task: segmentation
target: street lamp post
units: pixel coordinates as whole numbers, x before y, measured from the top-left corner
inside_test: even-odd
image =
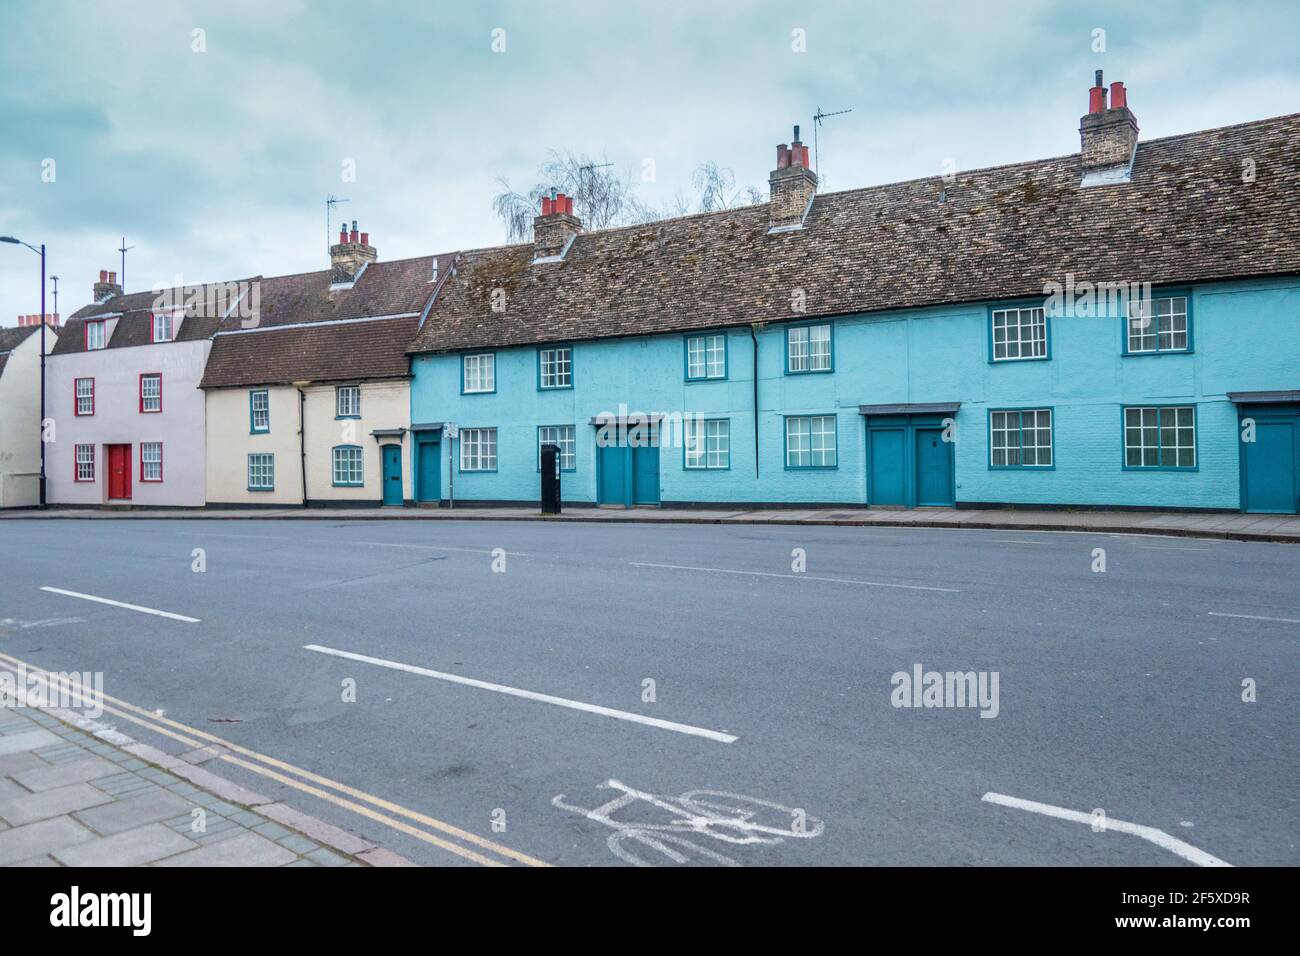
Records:
[[[39,249],[14,237],[8,236],[0,236],[0,242],[22,245],[40,255],[41,265],[40,327],[40,420],[38,424],[40,447],[39,502],[41,508],[46,508],[46,455],[44,435],[44,426],[46,415],[46,308],[45,300],[46,288],[46,252],[45,243],[41,244]]]

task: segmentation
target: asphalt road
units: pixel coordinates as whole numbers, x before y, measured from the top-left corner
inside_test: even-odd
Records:
[[[352,788],[374,807],[394,805],[435,822],[414,825],[446,838],[444,823],[554,865],[735,862],[744,865],[1188,865],[1188,847],[1239,866],[1300,864],[1300,694],[1300,546],[1152,537],[998,531],[465,522],[80,521],[0,522],[0,652],[55,671],[103,671],[107,695]],[[229,762],[214,761],[210,769],[379,842],[421,863],[466,864],[465,856]],[[891,675],[922,670],[998,673],[997,717],[982,718],[978,707],[895,708]],[[981,799],[991,793],[1155,828],[1176,842],[1155,839]],[[107,713],[103,721],[176,754],[187,745]],[[41,590],[54,587],[199,619],[196,624]],[[625,793],[612,780],[642,795],[585,815]],[[806,553],[806,572],[792,572],[793,549]],[[1244,679],[1255,681],[1257,701],[1242,702]],[[206,571],[193,571],[194,548],[205,550]],[[344,702],[347,679],[355,680],[355,702]],[[386,662],[341,657],[306,644]],[[1093,571],[1102,547],[1107,570]]]

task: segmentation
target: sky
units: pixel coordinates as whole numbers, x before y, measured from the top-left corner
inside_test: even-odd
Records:
[[[213,0],[126,0],[110,3],[5,0],[0,44],[0,232],[48,249],[48,273],[59,276],[59,310],[65,317],[87,303],[100,268],[121,271],[118,249],[125,235],[127,292],[169,284],[311,271],[328,267],[325,198],[344,198],[332,221],[356,219],[384,260],[500,244],[505,230],[490,208],[500,178],[526,191],[550,149],[604,157],[632,176],[643,201],[660,206],[691,190],[691,172],[706,160],[733,170],[738,184],[765,188],[778,143],[788,142],[795,122],[811,144],[814,111],[853,110],[820,126],[818,168],[823,192],[940,174],[949,160],[958,171],[1078,152],[1078,125],[1095,69],[1124,82],[1144,140],[1300,111],[1300,5],[1294,1],[984,2],[743,2],[662,0],[486,2],[479,0]],[[39,259],[20,246],[0,244],[0,326],[39,310]]]

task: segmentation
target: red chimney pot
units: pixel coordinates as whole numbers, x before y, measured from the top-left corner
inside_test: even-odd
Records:
[[[1126,107],[1126,91],[1123,82],[1117,81],[1110,84],[1110,109],[1120,109]]]
[[[339,241],[340,244],[347,244],[347,231],[346,226],[342,226],[340,230]]]
[[[106,270],[100,270],[100,282],[106,282],[108,274]]]
[[[360,235],[360,240],[362,245],[369,245],[368,238],[368,233],[362,232]]]

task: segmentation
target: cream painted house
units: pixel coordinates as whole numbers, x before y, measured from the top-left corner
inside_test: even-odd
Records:
[[[205,391],[207,500],[210,507],[399,506],[413,503],[413,448],[410,430],[410,371],[406,351],[439,283],[437,256],[380,263],[365,234],[357,234],[354,226],[332,249],[331,270],[261,280],[260,315],[246,327],[216,333],[201,387]]]
[[[0,508],[29,507],[39,505],[41,419],[40,410],[40,326],[0,329]],[[53,348],[57,340],[57,330],[46,326],[46,352]]]

